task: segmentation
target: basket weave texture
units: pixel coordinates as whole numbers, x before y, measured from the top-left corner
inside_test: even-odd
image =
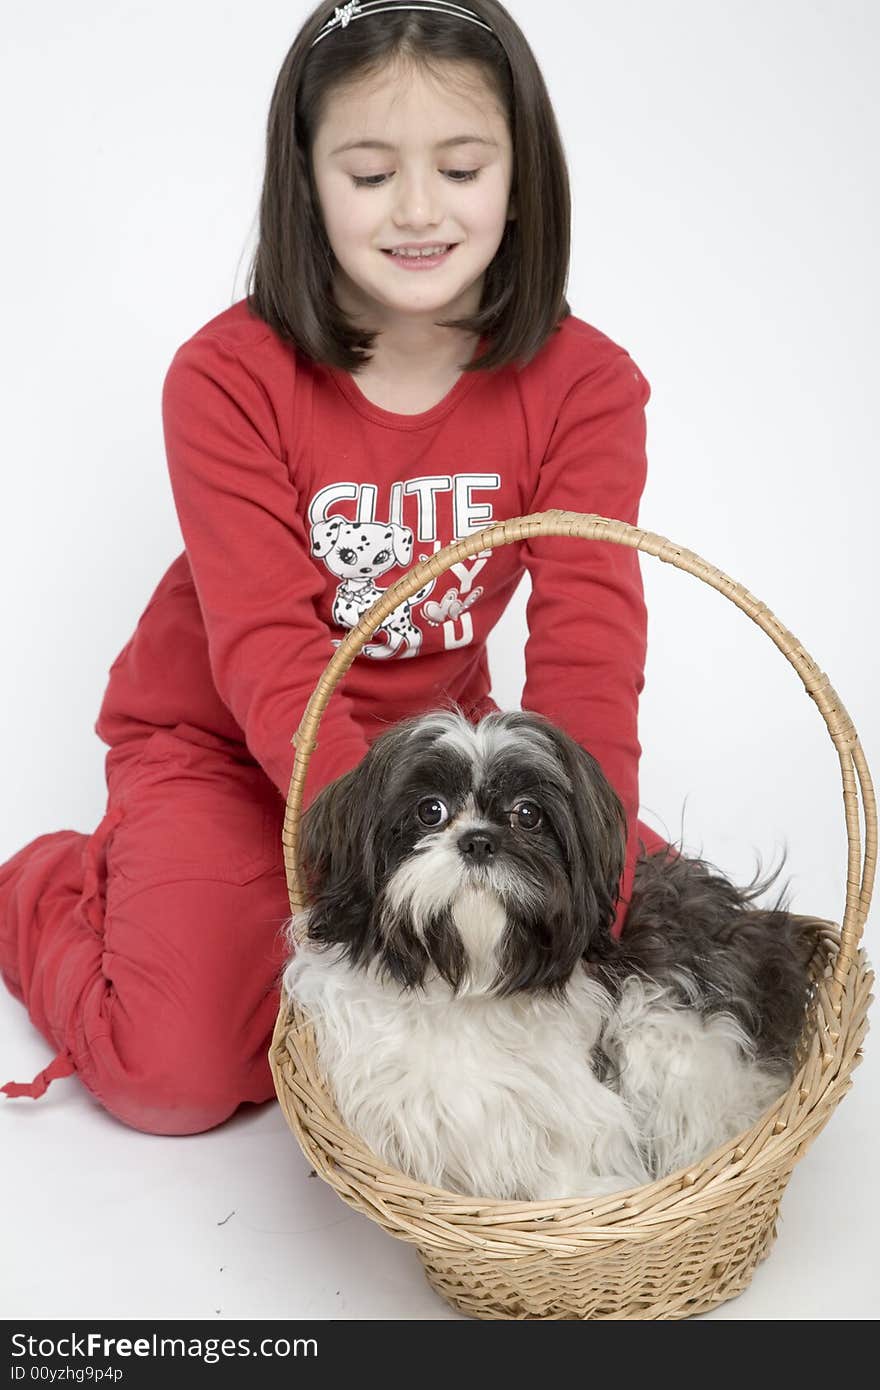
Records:
[[[848,845],[846,900],[842,925],[826,921],[812,965],[813,986],[793,1084],[754,1127],[697,1163],[660,1181],[590,1203],[581,1199],[523,1203],[472,1198],[425,1186],[386,1165],[344,1127],[319,1069],[312,1026],[294,1002],[282,999],[269,1053],[276,1092],[289,1125],[314,1168],[350,1206],[417,1248],[431,1286],[460,1311],[483,1319],[678,1319],[706,1311],[744,1290],[773,1242],[780,1200],[792,1169],[852,1083],[851,1074],[861,1059],[873,976],[859,943],[870,906],[877,856],[877,815],[872,782],[854,726],[832,685],[790,631],[746,589],[693,553],[656,534],[600,516],[555,510],[500,522],[441,550],[390,586],[342,642],[320,678],[293,739],[295,757],[282,839],[292,915],[307,906],[296,856],[305,775],[321,717],[340,678],[386,616],[427,581],[475,553],[540,536],[556,536],[628,545],[694,575],[729,598],[766,632],[794,667],[822,715],[840,760]],[[859,792],[866,824],[864,854],[860,840]]]

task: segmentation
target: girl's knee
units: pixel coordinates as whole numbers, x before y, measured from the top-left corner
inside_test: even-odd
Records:
[[[142,1087],[118,1087],[111,1093],[99,1097],[107,1112],[129,1127],[144,1133],[162,1136],[185,1136],[206,1132],[224,1123],[237,1109],[241,1101],[225,1096],[210,1097],[187,1094],[185,1088],[155,1094]]]
[[[243,1102],[266,1102],[275,1094],[267,1058],[246,1068],[242,1058],[226,1059],[219,1055],[194,1062],[193,1053],[182,1046],[170,1052],[154,1046],[143,1061],[121,1070],[116,1052],[111,1059],[95,1050],[81,1078],[105,1110],[123,1123],[142,1132],[165,1136],[197,1134],[218,1127],[231,1117]],[[264,1053],[268,1053],[269,1040],[267,1036]]]
[[[282,947],[276,942],[282,917],[275,875],[265,875],[247,885],[200,877],[131,887],[121,875],[111,881],[100,965],[104,988],[85,998],[80,1018],[89,1047],[83,1081],[110,1114],[138,1131],[160,1135],[193,1135],[222,1125],[245,1102],[265,1102],[275,1095],[267,1055],[278,1007],[277,975]]]

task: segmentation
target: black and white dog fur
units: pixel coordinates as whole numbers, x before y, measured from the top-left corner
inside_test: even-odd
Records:
[[[772,880],[741,891],[704,860],[662,852],[640,855],[622,940],[611,939],[627,837],[623,807],[594,758],[551,721],[524,711],[490,713],[473,726],[457,706],[402,721],[378,737],[357,767],[322,790],[302,819],[299,854],[308,887],[307,940],[298,948],[288,925],[289,958],[281,982],[314,1021],[319,1063],[345,1125],[388,1164],[423,1183],[475,1197],[520,1200],[597,1197],[654,1180],[687,1165],[747,1128],[790,1086],[795,1049],[804,1021],[817,921],[749,905]]]

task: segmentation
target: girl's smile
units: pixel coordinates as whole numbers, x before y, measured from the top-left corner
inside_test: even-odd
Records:
[[[448,264],[456,245],[452,244],[438,254],[431,254],[427,251],[413,251],[405,252],[383,251],[384,255],[398,268],[413,271],[424,271]]]

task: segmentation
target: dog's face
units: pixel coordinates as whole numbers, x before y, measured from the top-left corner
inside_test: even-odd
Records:
[[[309,888],[309,935],[314,940],[343,945],[354,964],[376,962],[406,989],[421,986],[433,969],[457,991],[506,994],[522,990],[561,989],[591,944],[609,937],[625,855],[626,825],[622,805],[593,757],[543,716],[519,711],[488,714],[474,727],[456,707],[402,721],[377,738],[359,765],[320,792],[301,820],[300,859]]]

